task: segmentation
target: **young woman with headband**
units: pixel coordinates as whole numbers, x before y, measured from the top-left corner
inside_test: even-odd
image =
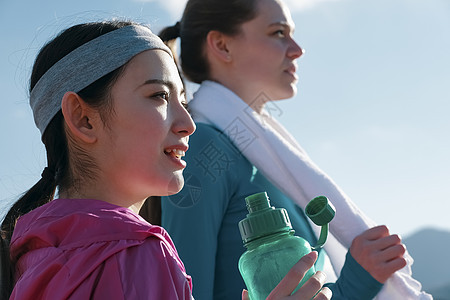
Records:
[[[11,207],[1,226],[1,299],[192,299],[192,283],[167,232],[161,227],[149,224],[138,213],[145,199],[151,196],[169,195],[178,192],[184,184],[183,171],[186,165],[182,158],[187,150],[189,137],[195,131],[195,126],[186,108],[184,87],[171,53],[164,43],[145,26],[125,21],[108,21],[76,25],[64,31],[42,48],[36,59],[31,76],[30,91],[30,104],[47,153],[47,164],[40,180]],[[313,254],[298,263],[284,282],[298,281],[317,257]],[[312,296],[321,288],[320,277],[316,277],[301,291]],[[274,290],[273,299],[281,299],[292,292],[284,283]],[[315,299],[329,299],[329,291],[325,288]],[[57,188],[58,198],[54,199]]]
[[[270,115],[270,111],[276,108],[273,101],[292,97],[297,91],[296,61],[304,52],[293,38],[294,24],[287,6],[280,0],[188,0],[181,21],[174,26],[166,28],[159,35],[170,45],[180,36],[180,65],[186,78],[201,85],[188,105],[198,128],[191,140],[191,148],[185,159],[189,164],[184,173],[187,183],[181,192],[162,201],[162,223],[180,248],[180,256],[197,284],[193,294],[197,300],[218,299],[235,299],[245,285],[237,269],[239,256],[245,251],[238,229],[238,222],[246,217],[247,211],[244,198],[251,194],[266,190],[273,206],[286,208],[297,235],[305,238],[314,246],[318,235],[306,220],[303,210],[309,201],[319,195],[326,195],[336,207],[336,216],[330,225],[332,236],[319,254],[315,268],[326,273],[334,299],[371,299],[376,296],[380,299],[430,299],[428,295],[420,291],[420,284],[411,277],[410,259],[398,235],[390,233],[386,226],[376,226],[309,157],[287,130]]]

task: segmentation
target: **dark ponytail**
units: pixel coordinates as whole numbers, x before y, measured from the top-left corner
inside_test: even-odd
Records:
[[[169,27],[164,28],[159,34],[160,38],[164,41],[172,41],[179,37],[180,37],[180,26],[181,26],[180,22],[178,22],[174,25]]]
[[[47,166],[42,173],[41,179],[16,202],[7,213],[1,225],[0,261],[1,273],[0,299],[9,299],[14,286],[14,261],[10,260],[9,247],[16,223],[19,217],[46,203],[50,202],[54,198],[57,187],[62,190],[74,185],[74,174],[79,173],[81,168],[83,173],[89,174],[89,170],[92,166],[84,154],[77,156],[76,151],[72,151],[69,160],[69,150],[67,137],[65,132],[63,115],[60,111],[51,121],[43,134],[42,139],[46,149],[47,157]],[[134,23],[126,21],[111,21],[107,22],[89,23],[77,25],[67,29],[43,47],[36,58],[31,75],[30,86],[30,92],[37,82],[46,71],[64,56],[85,43],[103,34]],[[124,67],[121,67],[106,75],[78,93],[84,101],[94,107],[99,108],[100,113],[107,114],[110,106],[109,95],[110,89],[121,73]]]
[[[167,27],[160,31],[159,36],[166,45],[170,48],[175,61],[175,62],[178,68],[179,65],[178,56],[178,54],[176,50],[176,39],[180,37],[180,29],[181,25],[178,21],[175,25]],[[181,76],[181,72],[179,71],[179,72]]]
[[[29,212],[35,208],[48,202],[53,198],[56,187],[55,176],[51,172],[48,166],[44,171],[40,180],[15,203],[6,215],[1,226],[1,244],[0,248],[1,254],[1,277],[2,281],[1,290],[1,299],[8,299],[14,283],[13,273],[14,275],[13,264],[9,263],[9,245],[14,228],[18,217]],[[35,197],[35,195],[40,195],[39,197]]]

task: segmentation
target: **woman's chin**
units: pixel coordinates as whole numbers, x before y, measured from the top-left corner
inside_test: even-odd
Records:
[[[184,178],[182,174],[178,175],[177,173],[177,175],[173,177],[171,181],[169,182],[166,194],[165,196],[169,196],[177,193],[180,192],[184,185]]]
[[[276,101],[289,99],[294,97],[297,93],[297,89],[294,85],[294,87],[287,88],[282,91],[279,92],[277,96],[272,99],[272,101]]]
[[[291,98],[295,96],[297,93],[297,87],[296,83],[291,83],[289,87],[286,89],[286,93],[287,97],[285,99]]]

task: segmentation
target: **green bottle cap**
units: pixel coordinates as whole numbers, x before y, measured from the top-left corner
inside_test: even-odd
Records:
[[[334,218],[335,214],[335,208],[328,199],[324,196],[318,196],[310,201],[306,207],[305,210],[306,215],[317,225],[320,226],[326,225],[328,223]]]
[[[256,193],[245,198],[248,211],[247,217],[239,222],[239,230],[244,244],[261,237],[271,234],[280,232],[293,231],[287,211],[283,208],[275,208],[269,205],[271,204],[266,192]]]
[[[329,223],[335,216],[335,208],[328,199],[324,196],[318,196],[310,201],[306,207],[305,210],[306,215],[313,221],[316,225],[321,226],[321,231],[319,239],[316,246],[312,247],[315,251],[323,247],[326,241],[328,235]]]

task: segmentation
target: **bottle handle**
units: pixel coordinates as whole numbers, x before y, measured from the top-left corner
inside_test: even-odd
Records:
[[[316,245],[311,250],[318,250],[322,248],[327,240],[329,228],[329,222],[334,218],[335,214],[335,209],[331,202],[324,196],[318,196],[311,200],[308,204],[305,209],[306,214],[316,225],[321,226],[321,231],[319,239]]]
[[[329,226],[329,224],[328,224],[321,226],[321,230],[319,239],[316,245],[311,247],[311,249],[317,251],[321,249],[324,245],[326,242],[328,234]]]

